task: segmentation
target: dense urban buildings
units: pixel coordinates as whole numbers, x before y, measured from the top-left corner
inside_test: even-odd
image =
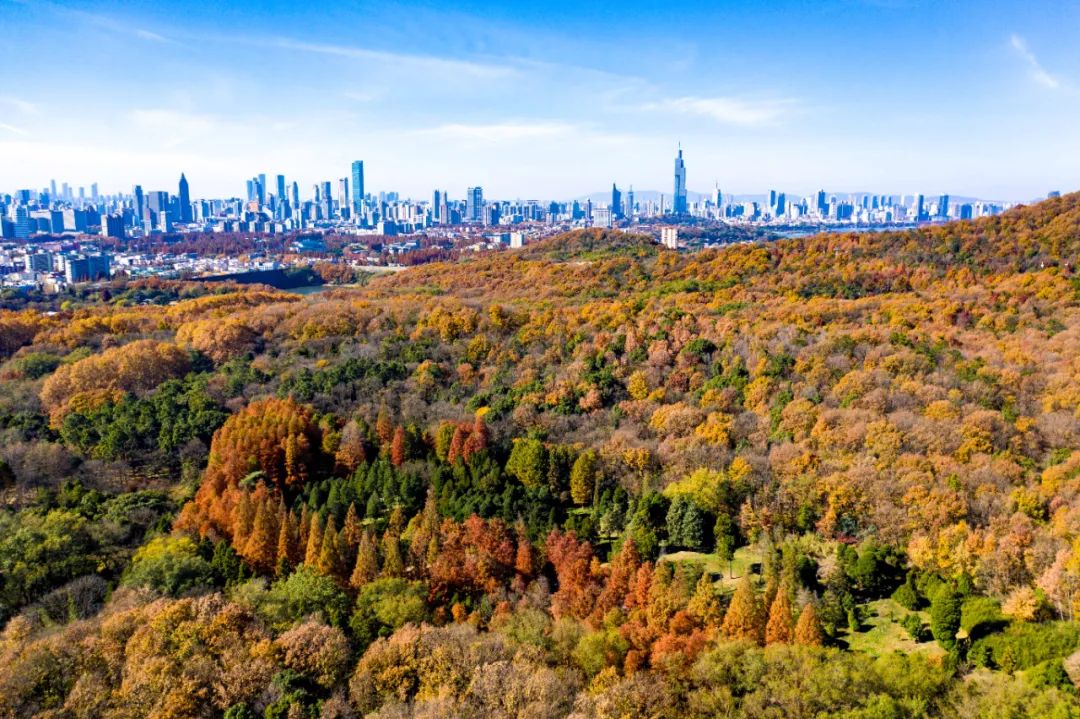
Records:
[[[350,176],[338,178],[336,192],[330,180],[313,184],[309,198],[301,199],[298,183],[278,173],[273,188],[268,188],[266,173],[247,179],[245,197],[192,199],[189,182],[182,173],[175,194],[166,190],[145,191],[141,185],[134,185],[131,192],[100,196],[95,183],[88,198],[81,187],[77,197],[65,182],[57,193],[55,180],[42,190],[24,189],[0,197],[3,239],[26,239],[33,235],[100,230],[103,236],[116,237],[115,225],[102,218],[121,217],[125,236],[133,237],[172,232],[215,232],[252,231],[276,233],[329,228],[359,233],[408,234],[435,225],[479,224],[491,226],[543,222],[587,226],[609,222],[686,221],[714,221],[771,225],[832,225],[881,226],[973,218],[997,214],[1012,203],[974,199],[956,200],[945,194],[930,198],[923,194],[827,193],[824,189],[803,197],[775,189],[761,195],[722,194],[718,186],[709,194],[688,191],[686,163],[680,146],[674,161],[673,193],[670,199],[657,192],[622,192],[614,182],[609,196],[590,196],[573,200],[502,200],[486,198],[482,187],[468,187],[464,199],[451,199],[446,190],[435,190],[431,201],[404,198],[391,191],[366,193],[363,161],[352,162]]]
[[[680,144],[674,159],[673,193],[622,191],[614,181],[609,192],[572,199],[498,199],[487,196],[481,186],[468,187],[463,198],[451,198],[446,189],[434,190],[430,200],[404,197],[393,191],[367,192],[363,160],[352,161],[348,176],[312,184],[309,197],[301,198],[298,181],[260,173],[247,180],[243,198],[194,198],[186,174],[181,173],[175,190],[148,190],[136,183],[129,193],[101,194],[96,183],[76,191],[67,183],[0,195],[0,240],[30,245],[0,246],[0,285],[53,287],[107,277],[117,265],[127,273],[169,276],[227,273],[277,267],[281,260],[255,255],[238,264],[237,257],[159,256],[128,255],[97,245],[90,236],[104,243],[160,242],[215,233],[287,237],[289,251],[309,254],[324,251],[323,235],[354,237],[365,262],[385,262],[427,249],[520,247],[532,239],[575,228],[621,228],[649,234],[670,247],[701,245],[700,233],[679,233],[677,227],[752,229],[779,235],[810,232],[825,228],[874,229],[973,219],[997,214],[1015,203],[942,195],[814,192],[803,196],[775,189],[759,195],[724,194],[717,183],[709,194],[688,190],[686,161]],[[52,242],[47,259],[33,249]]]

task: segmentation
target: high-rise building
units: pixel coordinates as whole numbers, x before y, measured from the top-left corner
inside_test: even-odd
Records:
[[[183,172],[179,181],[178,194],[178,215],[181,223],[190,223],[192,220],[192,208],[190,198],[189,185]]]
[[[949,215],[949,195],[945,194],[940,196],[938,207],[938,211],[937,213],[939,218],[947,218]]]
[[[338,179],[338,210],[343,216],[347,214],[349,206],[349,179],[346,177]]]
[[[438,190],[434,190],[433,197],[433,203],[432,216],[433,222],[438,223],[442,222],[442,193]]]
[[[666,248],[676,250],[678,249],[678,227],[663,227],[661,230],[661,242]]]
[[[482,222],[483,198],[482,187],[471,187],[467,189],[466,204],[466,222]]]
[[[298,184],[295,180],[291,186],[291,192],[290,203],[294,211],[299,209],[299,191]]]
[[[59,210],[49,210],[50,224],[49,232],[56,234],[61,234],[64,230],[64,219],[65,211]]]
[[[329,219],[332,215],[333,204],[332,191],[332,186],[330,181],[324,181],[322,184],[322,197],[323,209],[325,218]]]
[[[614,182],[613,182],[610,209],[612,219],[618,219],[623,216],[622,207],[622,200],[621,193]]]
[[[86,232],[88,225],[88,215],[86,209],[66,208],[62,214],[62,229],[69,231],[80,232]]]
[[[635,210],[635,205],[633,187],[632,184],[628,190],[626,203],[625,214],[628,218],[633,218]]]
[[[14,235],[15,239],[28,239],[34,230],[29,211],[24,205],[20,204],[15,207],[14,220]]]
[[[107,279],[110,275],[110,256],[103,254],[69,256],[65,262],[65,275],[68,283],[86,282],[101,279]]]
[[[677,215],[687,214],[688,208],[687,202],[686,173],[680,144],[677,156],[675,160],[674,177],[674,199],[673,212]]]
[[[26,271],[47,273],[52,271],[53,261],[51,253],[44,251],[37,251],[39,252],[29,253],[24,256],[24,267]]]
[[[104,237],[120,239],[124,239],[124,223],[122,215],[114,214],[102,214],[100,222],[101,228],[101,235]]]
[[[141,185],[135,185],[132,191],[134,208],[133,209],[139,225],[141,226],[145,218],[145,204],[143,192]]]
[[[278,201],[280,203],[286,201],[286,184],[284,175],[280,174],[276,176],[276,189]]]
[[[165,191],[152,191],[147,194],[146,199],[148,209],[156,214],[170,210],[170,200],[169,193]]]
[[[352,202],[354,213],[360,215],[362,211],[362,207],[365,195],[364,176],[364,165],[363,161],[358,160],[353,162],[351,167],[352,185]]]

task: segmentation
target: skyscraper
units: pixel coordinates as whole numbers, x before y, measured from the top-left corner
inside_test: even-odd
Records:
[[[471,187],[467,189],[466,204],[466,217],[468,222],[481,222],[483,218],[482,214],[483,208],[483,193],[481,187]]]
[[[135,185],[132,190],[133,200],[133,209],[138,220],[139,225],[141,226],[145,219],[145,206],[143,192],[141,185]]]
[[[352,164],[352,202],[354,211],[358,216],[361,212],[365,195],[364,180],[364,168],[363,161],[356,160]]]
[[[687,213],[688,209],[687,200],[686,177],[686,172],[680,144],[677,156],[675,160],[674,179],[674,201],[673,212],[677,215],[682,215]]]
[[[179,181],[178,195],[179,213],[180,222],[189,224],[192,220],[192,210],[189,191],[189,185],[183,172]]]
[[[623,217],[621,193],[618,189],[615,183],[613,183],[612,187],[611,204],[610,209],[611,211],[611,219],[617,219]]]
[[[284,175],[278,174],[276,178],[277,197],[279,203],[286,201],[286,184]]]
[[[634,196],[633,187],[631,184],[627,196],[625,214],[628,218],[633,218],[635,209],[634,204]]]
[[[324,181],[322,184],[322,195],[323,217],[326,219],[330,219],[333,214],[333,209],[332,186],[330,181]]]
[[[938,217],[943,218],[947,218],[949,215],[949,195],[944,194],[940,196],[938,207]]]
[[[349,179],[346,177],[338,179],[338,212],[343,216],[348,215],[349,201]]]
[[[433,209],[432,216],[433,222],[438,223],[442,222],[441,210],[442,212],[442,194],[439,190],[435,190],[433,196]]]

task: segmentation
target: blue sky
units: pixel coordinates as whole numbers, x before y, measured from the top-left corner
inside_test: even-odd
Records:
[[[947,192],[996,199],[1027,199],[1080,184],[1080,2],[939,0],[780,0],[773,2],[505,2],[407,3],[205,2],[53,2],[0,0],[0,188],[43,187],[51,177],[112,192],[138,182],[146,188],[172,188],[181,170],[187,173],[194,196],[240,195],[247,176],[283,173],[307,195],[313,182],[346,176],[352,159],[365,159],[368,191],[393,190],[424,198],[437,186],[460,198],[468,185],[481,184],[487,195],[508,198],[570,197],[618,185],[669,192],[675,143],[684,145],[690,190],[756,193],[772,187],[793,191]]]

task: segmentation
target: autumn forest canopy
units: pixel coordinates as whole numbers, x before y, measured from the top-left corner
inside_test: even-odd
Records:
[[[579,230],[509,252],[435,263],[312,296],[228,283],[137,281],[79,290],[50,305],[7,297],[0,326],[0,717],[82,718],[505,717],[599,719],[1080,717],[1080,275],[1080,195],[1068,195],[991,218],[896,232],[822,235],[679,254],[630,233]]]

